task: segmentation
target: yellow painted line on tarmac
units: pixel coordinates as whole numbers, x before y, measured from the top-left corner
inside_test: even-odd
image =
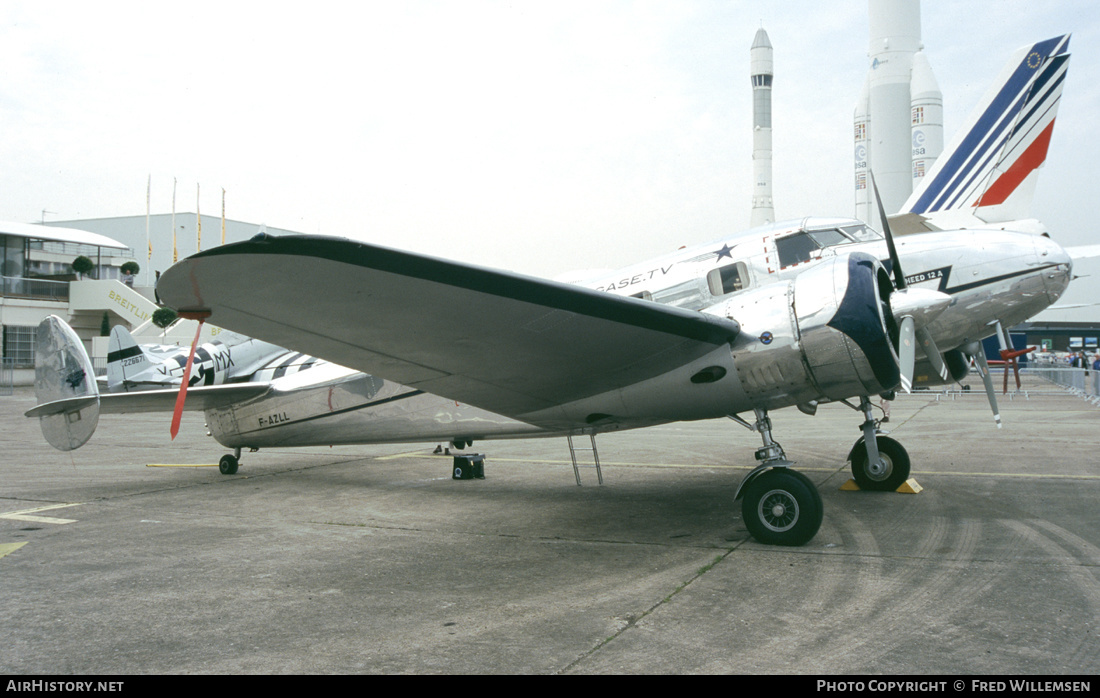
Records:
[[[1060,474],[1036,472],[1024,473],[1000,472],[933,471],[913,470],[912,475],[935,476],[1020,478],[1037,479],[1100,480],[1100,475],[1078,474]],[[719,469],[750,470],[756,465],[702,464],[614,462],[601,459],[601,466],[652,468]],[[571,461],[555,459],[517,458],[492,457],[486,454],[486,462],[505,463],[520,463],[562,465],[571,466]],[[391,460],[407,458],[450,458],[456,454],[439,454],[414,451],[378,457],[374,460]],[[802,467],[795,460],[794,469],[802,471],[831,473],[848,466],[828,467]],[[578,459],[578,466],[591,466],[590,459]]]
[[[43,506],[30,509],[0,514],[0,519],[6,519],[40,523],[64,524],[73,523],[77,520],[43,516],[34,515],[38,512],[51,510],[79,505],[81,503],[65,503],[61,504]]]
[[[0,558],[1,558],[17,550],[26,544],[26,542],[16,543],[0,544]]]
[[[375,460],[390,460],[404,458],[423,457],[438,456],[443,454],[437,454],[425,453],[422,451],[416,451],[412,452],[407,452],[376,457]]]
[[[913,471],[914,474],[937,476],[945,475],[949,476],[980,477],[1021,478],[1046,479],[1100,480],[1100,475],[1076,474],[1034,473],[985,472],[945,471]]]
[[[147,464],[146,467],[157,468],[188,467],[218,467],[217,463],[212,464]]]
[[[685,468],[705,468],[738,469],[750,470],[751,466],[733,465],[654,463],[640,463],[608,461],[601,459],[601,466],[634,467]],[[573,462],[559,459],[515,458],[508,458],[485,455],[486,459],[496,463],[516,463],[560,465],[571,466]],[[375,460],[392,460],[406,458],[451,458],[457,455],[473,455],[457,453],[447,454],[427,453],[420,451],[415,451],[377,457]],[[592,466],[591,460],[582,458],[577,460],[579,466]]]

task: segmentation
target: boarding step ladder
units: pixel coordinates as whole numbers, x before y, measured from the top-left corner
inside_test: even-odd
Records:
[[[595,433],[589,434],[592,447],[575,447],[573,442],[572,435],[567,435],[568,442],[571,458],[576,480],[578,486],[582,485],[580,473],[580,467],[594,467],[598,478],[598,484],[604,485],[601,468],[595,441]],[[576,451],[590,451],[592,455],[593,465],[582,464],[578,464]]]

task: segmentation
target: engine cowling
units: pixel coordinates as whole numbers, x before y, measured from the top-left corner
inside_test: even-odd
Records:
[[[889,302],[892,287],[888,274],[877,259],[864,253],[854,253],[818,263],[789,281],[768,286],[731,298],[719,312],[739,321],[743,332],[733,344],[734,363],[743,388],[756,405],[772,409],[819,400],[838,400],[860,395],[872,395],[896,388],[900,380],[899,359],[891,337],[897,337]]]

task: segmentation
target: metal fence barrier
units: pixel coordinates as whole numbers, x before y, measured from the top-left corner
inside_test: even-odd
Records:
[[[13,394],[14,390],[14,357],[3,357],[0,361],[0,395],[5,396],[9,396]]]
[[[0,293],[5,296],[53,300],[66,300],[69,296],[69,282],[54,280],[4,276],[0,278]]]
[[[1010,368],[991,367],[993,381],[998,397],[1013,400],[1018,397],[1028,399],[1033,396],[1074,394],[1094,405],[1100,406],[1100,370],[1072,368],[1064,365],[1031,363],[1026,367],[1019,370],[1021,386],[1017,388],[1015,378]],[[969,377],[958,384],[922,391],[954,399],[968,395],[986,397],[981,377],[972,369]],[[1004,370],[1008,370],[1007,390],[1005,390]]]
[[[1076,368],[1047,364],[1049,365],[1038,365],[1028,370],[1033,374],[1065,388],[1070,392],[1078,395],[1094,404],[1100,404],[1100,370]]]

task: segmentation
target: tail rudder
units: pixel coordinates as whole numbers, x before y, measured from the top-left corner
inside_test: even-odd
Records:
[[[42,433],[49,444],[62,451],[74,450],[86,443],[96,429],[100,408],[99,394],[91,361],[82,342],[69,325],[56,316],[50,315],[39,324],[36,335],[35,370],[35,389],[38,406],[27,412],[26,417],[39,417]]]
[[[992,88],[986,94],[899,213],[920,215],[925,218],[946,218],[959,215],[974,216],[985,222],[999,222],[1028,218],[1039,168],[1045,160],[1068,66],[1070,34],[1066,34],[1022,48],[1013,55]]]
[[[112,328],[108,345],[107,370],[108,388],[110,392],[116,392],[128,390],[126,381],[149,369],[153,364],[128,330],[119,325]]]

